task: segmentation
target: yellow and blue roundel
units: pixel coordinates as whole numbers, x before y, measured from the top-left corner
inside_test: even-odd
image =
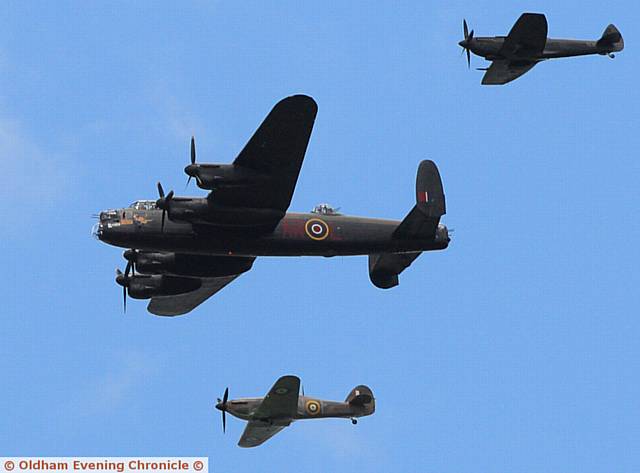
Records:
[[[321,407],[319,402],[315,400],[307,400],[305,404],[305,409],[308,414],[312,416],[318,415],[321,411]]]
[[[330,230],[328,224],[322,220],[316,218],[312,218],[305,223],[305,231],[307,235],[312,239],[318,241],[324,240],[329,236]]]

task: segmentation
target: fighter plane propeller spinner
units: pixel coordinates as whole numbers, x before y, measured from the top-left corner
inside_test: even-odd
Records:
[[[458,43],[466,53],[469,68],[471,61],[471,52],[493,62],[488,68],[478,68],[486,72],[481,82],[485,85],[502,85],[514,80],[527,72],[538,63],[547,59],[598,54],[613,58],[615,53],[623,50],[624,42],[620,33],[614,25],[610,24],[598,40],[576,40],[547,38],[548,25],[545,15],[534,13],[524,13],[519,18],[507,36],[483,37],[476,37],[473,30],[469,32],[466,20],[463,21],[464,39]]]
[[[327,204],[322,204],[309,213],[287,213],[310,137],[318,107],[310,96],[296,95],[281,100],[272,110],[236,158],[231,164],[201,164],[196,161],[195,141],[191,139],[191,162],[185,169],[189,182],[192,177],[199,187],[210,191],[206,197],[181,197],[157,184],[158,200],[138,200],[129,207],[101,212],[93,232],[102,242],[128,249],[122,254],[128,263],[124,272],[117,271],[116,282],[123,287],[124,298],[151,299],[147,309],[155,315],[172,316],[187,313],[252,267],[257,256],[304,256],[369,255],[369,279],[379,288],[390,288],[398,284],[398,275],[424,251],[445,249],[450,242],[447,228],[439,222],[445,211],[445,197],[438,169],[432,161],[421,161],[418,170],[416,184],[416,204],[403,221],[386,220],[342,215]]]
[[[248,421],[247,425],[239,441],[238,445],[245,448],[259,446],[295,421],[303,419],[330,418],[348,418],[355,426],[358,417],[368,416],[375,412],[375,400],[371,389],[363,385],[356,386],[349,394],[344,402],[321,400],[299,394],[300,388],[300,380],[297,376],[288,375],[279,378],[265,397],[261,398],[245,398],[229,400],[229,388],[225,390],[223,398],[218,400],[216,408],[222,412],[223,433],[226,429],[226,412],[236,417]]]

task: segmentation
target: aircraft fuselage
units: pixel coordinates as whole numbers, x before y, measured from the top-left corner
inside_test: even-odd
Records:
[[[262,419],[256,417],[255,413],[258,408],[263,402],[263,398],[242,398],[228,401],[226,405],[226,412],[240,419],[247,421],[259,421],[263,420],[273,425],[289,425],[292,421],[304,419],[321,418],[354,418],[372,414],[374,410],[373,403],[371,407],[354,405],[345,402],[321,400],[305,396],[299,396],[296,413],[294,417],[285,417],[281,419],[276,418]],[[222,409],[222,404],[218,402],[217,408]]]
[[[542,53],[531,56],[523,56],[522,59],[535,60],[542,60],[554,58],[568,57],[598,54],[604,55],[613,52],[611,48],[602,48],[597,45],[597,41],[589,40],[556,39],[548,38]],[[475,54],[488,60],[511,59],[515,58],[506,58],[500,53],[505,40],[505,36],[497,36],[495,37],[475,37],[467,43],[470,50]]]
[[[258,231],[251,227],[234,227],[196,224],[165,219],[164,229],[161,225],[162,210],[141,210],[126,208],[101,213],[99,222],[94,229],[94,234],[103,242],[124,248],[135,248],[141,250],[229,256],[316,256],[363,255],[381,252],[400,252],[438,250],[447,248],[449,241],[447,226],[439,225],[434,240],[406,239],[393,238],[393,234],[400,221],[338,215],[320,215],[312,213],[287,213],[272,231]]]

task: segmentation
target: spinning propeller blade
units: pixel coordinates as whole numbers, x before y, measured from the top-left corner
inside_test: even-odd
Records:
[[[132,266],[131,261],[128,261],[124,274],[119,270],[121,269],[116,269],[116,283],[123,287],[123,303],[124,313],[126,313],[127,289],[129,285],[129,273],[131,272]]]
[[[132,268],[132,272],[135,276],[135,270],[136,272],[135,266],[137,262],[138,257],[138,253],[137,250],[133,249],[129,249],[125,251],[124,250],[123,256],[127,261],[131,262]]]
[[[463,19],[463,27],[464,39],[459,44],[463,49],[464,52],[466,52],[468,67],[469,69],[470,67],[471,55],[469,46],[474,36],[474,30],[469,31],[467,23],[465,19]]]
[[[226,414],[227,404],[229,392],[229,388],[227,387],[223,395],[222,406],[221,404],[222,417],[223,433],[227,432],[226,431]]]
[[[164,229],[165,215],[169,209],[171,201],[174,195],[174,191],[172,190],[165,196],[163,188],[160,182],[158,182],[157,185],[159,195],[159,199],[157,199],[156,204],[157,207],[162,210],[161,230],[163,233]]]
[[[194,136],[191,137],[190,150],[190,156],[191,166],[187,166],[186,170],[187,169],[191,169],[190,168],[195,166],[196,162],[196,157],[195,140]],[[188,186],[193,176],[191,173],[188,173],[189,176],[187,182],[186,186]]]

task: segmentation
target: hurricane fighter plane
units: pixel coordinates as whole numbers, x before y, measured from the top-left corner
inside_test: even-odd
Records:
[[[386,220],[342,215],[326,204],[317,206],[311,213],[287,213],[310,137],[317,111],[316,102],[308,96],[297,95],[282,99],[271,111],[232,164],[201,164],[196,162],[195,143],[191,141],[191,162],[184,171],[200,188],[210,191],[206,197],[177,197],[173,191],[166,194],[158,182],[159,199],[137,201],[128,207],[101,212],[92,233],[101,241],[128,249],[123,253],[127,263],[124,273],[117,269],[116,282],[123,287],[125,310],[127,296],[138,299],[151,299],[147,309],[155,315],[172,316],[187,313],[252,267],[257,256],[304,256],[369,255],[369,275],[374,285],[380,288],[390,288],[398,284],[398,275],[424,251],[445,249],[450,241],[447,227],[439,223],[445,212],[445,198],[438,169],[432,161],[422,161],[418,169],[416,187],[416,204],[402,221]]]
[[[265,397],[261,398],[244,398],[232,400],[228,400],[229,391],[227,387],[222,398],[217,400],[216,408],[222,411],[223,432],[226,430],[226,412],[236,417],[248,421],[247,425],[239,441],[238,445],[245,448],[259,446],[296,420],[322,418],[349,418],[355,426],[358,417],[368,416],[375,412],[375,400],[371,389],[363,385],[356,386],[349,394],[344,402],[320,400],[303,395],[299,395],[300,387],[300,379],[295,376],[290,375],[279,378]]]
[[[473,29],[470,33],[465,19],[463,23],[464,39],[458,43],[466,52],[468,65],[470,68],[471,52],[493,62],[488,68],[478,68],[486,72],[482,80],[483,85],[502,85],[514,80],[527,72],[538,63],[547,59],[599,54],[613,58],[615,52],[623,51],[624,43],[621,34],[615,26],[610,24],[598,40],[576,40],[547,38],[548,25],[545,15],[533,13],[524,13],[519,18],[507,36],[483,37],[475,37]]]

